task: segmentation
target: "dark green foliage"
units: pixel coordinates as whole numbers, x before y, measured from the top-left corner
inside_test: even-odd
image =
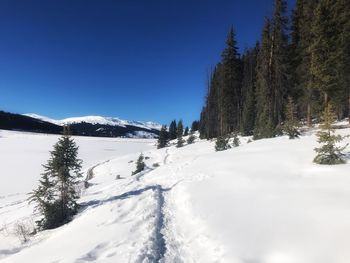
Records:
[[[244,136],[253,134],[255,139],[274,137],[282,134],[283,128],[292,137],[297,137],[297,130],[289,129],[290,125],[287,109],[287,98],[291,97],[295,103],[293,122],[305,121],[310,127],[313,120],[318,120],[321,113],[329,101],[334,102],[336,115],[340,118],[348,116],[350,122],[350,5],[349,0],[296,0],[296,5],[293,11],[291,28],[286,14],[287,4],[285,0],[274,0],[274,10],[272,18],[266,18],[260,42],[255,49],[248,49],[241,58],[238,54],[234,31],[230,29],[221,61],[214,67],[208,81],[208,89],[204,107],[201,113],[199,127],[200,137],[209,139],[226,135],[239,130]]]
[[[169,140],[173,140],[177,138],[177,125],[176,120],[174,120],[170,123],[169,130]]]
[[[328,104],[325,109],[323,113],[322,119],[323,123],[320,125],[321,130],[317,132],[318,141],[322,146],[318,148],[314,148],[317,154],[313,161],[318,164],[324,164],[328,165],[341,164],[346,162],[344,158],[344,154],[341,152],[347,147],[339,147],[335,145],[342,141],[343,137],[339,135],[335,135],[335,131],[332,125],[335,120],[336,122],[336,116],[330,104]]]
[[[288,134],[289,138],[290,139],[294,139],[299,137],[300,136],[299,127],[299,121],[297,120],[296,113],[296,108],[294,104],[293,99],[290,97],[288,97],[288,103],[286,109],[286,119],[283,125],[283,130]]]
[[[78,195],[76,191],[78,180],[81,176],[81,167],[82,161],[77,158],[78,152],[78,148],[73,139],[70,138],[67,129],[65,133],[54,146],[54,150],[51,152],[51,156],[46,165],[44,165],[45,171],[42,175],[38,188],[31,193],[29,198],[30,202],[35,202],[35,209],[44,217],[37,222],[39,230],[56,228],[71,220],[72,216],[77,213],[78,205],[76,202]]]
[[[145,169],[144,157],[143,154],[140,154],[136,163],[136,170],[132,172],[132,176],[133,175],[137,174],[141,172]]]
[[[233,147],[238,147],[240,145],[240,141],[238,137],[238,134],[237,133],[233,133]]]
[[[259,52],[257,60],[256,79],[256,111],[257,113],[255,121],[254,134],[254,139],[269,138],[274,136],[274,128],[272,114],[272,95],[271,88],[272,90],[271,77],[272,72],[271,65],[272,62],[271,57],[271,24],[269,19],[266,19],[262,35],[262,39]]]
[[[157,146],[158,149],[166,147],[168,142],[168,135],[169,137],[166,126],[163,125],[160,131],[158,139]]]
[[[200,122],[198,121],[193,121],[191,127],[191,133],[192,133],[199,130],[199,128]]]
[[[208,90],[204,108],[201,114],[200,123],[199,127],[201,138],[206,138],[208,139],[216,137],[219,135],[226,135],[233,131],[239,130],[241,121],[242,101],[241,102],[242,68],[242,63],[238,51],[234,30],[231,27],[226,42],[226,46],[222,53],[222,57],[221,62],[216,65],[209,78],[208,85]]]
[[[311,30],[314,17],[313,13],[317,6],[319,0],[297,0],[295,9],[294,9],[292,17],[292,31],[291,35],[292,41],[290,48],[290,66],[291,74],[289,95],[297,102],[299,115],[300,116],[305,118],[308,126],[312,126],[312,118],[318,116],[319,106],[319,93],[314,84],[311,72],[311,58],[310,45],[313,40],[313,38]]]
[[[184,136],[188,136],[189,132],[189,128],[186,126],[184,133]]]
[[[242,100],[243,106],[241,122],[241,131],[243,135],[253,135],[256,113],[256,93],[255,95],[256,89],[255,87],[256,83],[256,70],[257,56],[259,48],[258,45],[254,49],[247,50],[243,57],[243,69],[242,92]]]
[[[231,148],[231,146],[229,144],[229,137],[225,136],[219,136],[216,141],[215,148],[216,151],[223,151]]]
[[[220,110],[219,110],[221,118],[219,135],[225,135],[238,130],[240,125],[241,109],[241,96],[242,74],[242,66],[239,54],[234,30],[231,28],[228,35],[226,42],[226,47],[222,53],[222,74],[219,101],[220,99]]]
[[[182,147],[184,143],[183,136],[184,131],[183,126],[182,120],[180,120],[177,125],[177,147]]]
[[[339,59],[337,38],[338,39],[336,18],[334,15],[335,1],[331,0],[321,0],[315,10],[312,26],[313,41],[310,47],[311,53],[311,72],[314,84],[319,90],[324,97],[325,104],[327,103],[329,98],[337,104],[341,103],[341,100],[346,97],[342,89],[338,73],[337,63]]]
[[[192,133],[188,138],[187,141],[188,145],[189,144],[195,143],[194,142],[196,138]]]

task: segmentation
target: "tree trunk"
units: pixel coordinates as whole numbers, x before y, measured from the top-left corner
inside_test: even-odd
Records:
[[[307,108],[307,126],[310,127],[312,126],[311,113],[311,107],[310,103],[308,103]]]
[[[350,96],[349,94],[348,101],[348,119],[350,125]]]

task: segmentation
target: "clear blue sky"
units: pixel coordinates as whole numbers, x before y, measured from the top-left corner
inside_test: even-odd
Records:
[[[260,36],[264,16],[272,15],[273,0],[125,0],[0,0],[0,109],[20,113],[36,113],[54,118],[88,115],[114,116],[132,120],[149,120],[166,123],[175,118],[182,118],[188,125],[193,119],[198,119],[204,97],[208,71],[220,58],[227,32],[231,24],[235,27],[240,50],[253,46]],[[289,5],[294,4],[294,0],[289,0]]]

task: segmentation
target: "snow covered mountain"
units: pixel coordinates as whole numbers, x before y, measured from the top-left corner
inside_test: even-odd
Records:
[[[75,117],[66,118],[61,120],[57,120],[44,116],[33,113],[23,114],[26,116],[52,123],[61,126],[69,124],[87,123],[94,124],[125,127],[128,126],[140,127],[140,128],[152,130],[161,130],[161,124],[153,122],[130,121],[121,119],[116,117],[89,116]]]

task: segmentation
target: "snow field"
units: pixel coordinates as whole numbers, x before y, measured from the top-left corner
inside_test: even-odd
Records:
[[[182,148],[170,147],[158,150],[149,144],[136,146],[133,140],[120,142],[114,156],[106,156],[107,162],[100,159],[94,163],[101,163],[93,168],[93,178],[89,181],[90,187],[84,190],[80,201],[82,207],[81,211],[72,222],[60,228],[39,233],[26,244],[21,244],[14,236],[0,237],[0,262],[25,262],[29,257],[37,262],[172,262],[280,263],[348,263],[350,259],[348,244],[350,240],[350,164],[334,166],[322,166],[311,163],[315,154],[313,150],[317,145],[313,130],[296,140],[288,140],[286,136],[247,143],[249,138],[241,138],[242,146],[222,152],[214,152],[214,141],[200,141]],[[0,199],[0,222],[5,218],[12,222],[17,218],[27,218],[32,210],[24,202],[16,204],[16,197]],[[131,177],[141,150],[146,158],[146,171]],[[350,128],[337,131],[344,135],[350,133]]]

